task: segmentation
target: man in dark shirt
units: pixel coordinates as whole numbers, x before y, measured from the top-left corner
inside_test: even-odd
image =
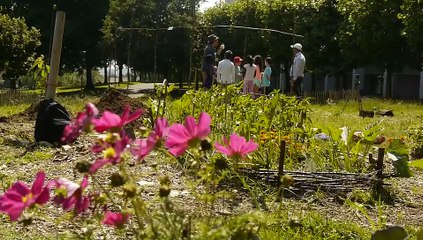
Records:
[[[224,48],[224,44],[221,44],[218,50],[216,52],[216,48],[219,44],[219,38],[214,34],[208,36],[208,43],[205,49],[204,50],[202,62],[202,68],[203,84],[206,79],[206,57],[207,55],[211,55],[214,56],[214,64],[212,65],[216,65],[216,59],[218,55],[220,55],[221,52]]]

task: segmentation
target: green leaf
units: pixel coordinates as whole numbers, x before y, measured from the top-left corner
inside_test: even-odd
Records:
[[[409,164],[409,166],[420,168],[422,168],[423,170],[423,159],[418,159],[420,160],[411,161]],[[423,230],[421,231],[422,233],[423,231]]]
[[[384,229],[376,231],[374,234],[372,234],[371,240],[404,240],[408,238],[408,235],[404,228],[400,226],[389,226]]]
[[[399,139],[394,139],[393,141],[386,150],[386,151],[394,154],[395,152],[395,155],[408,155],[408,151],[409,152],[404,142],[403,142]]]
[[[423,240],[423,228],[421,228],[417,234],[417,240]]]

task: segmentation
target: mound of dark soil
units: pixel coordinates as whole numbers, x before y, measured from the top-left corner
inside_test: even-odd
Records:
[[[124,111],[125,106],[130,105],[131,107],[131,111],[133,111],[140,108],[144,110],[143,117],[149,117],[149,109],[143,100],[139,98],[132,98],[125,94],[115,89],[111,89],[110,91],[106,92],[106,94],[102,97],[100,99],[95,105],[98,109],[101,114],[104,110],[108,110],[115,113],[120,115]]]

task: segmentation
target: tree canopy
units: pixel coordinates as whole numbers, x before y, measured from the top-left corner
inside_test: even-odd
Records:
[[[40,35],[39,31],[33,27],[28,27],[24,19],[22,18],[14,18],[0,12],[0,73],[3,73],[3,77],[14,80],[19,76],[25,74],[28,69],[30,68],[32,63],[35,49],[40,45],[39,39]],[[13,82],[11,87],[14,87]]]
[[[91,69],[105,65],[113,60],[122,68],[125,63],[136,73],[156,73],[173,80],[186,79],[192,67],[200,67],[206,36],[211,33],[216,33],[225,44],[226,48],[243,57],[248,54],[271,55],[276,64],[288,65],[292,58],[292,52],[289,46],[295,42],[302,42],[307,58],[307,69],[317,73],[342,73],[354,67],[372,65],[393,70],[398,70],[407,65],[418,69],[423,59],[423,41],[421,37],[423,30],[423,3],[419,0],[394,0],[390,1],[378,0],[314,0],[310,1],[294,0],[237,0],[230,4],[222,4],[212,8],[203,13],[198,12],[199,0],[72,0],[68,1],[58,0],[0,0],[4,12],[13,17],[23,17],[32,25],[40,29],[42,45],[36,49],[40,53],[48,56],[55,10],[64,10],[67,14],[62,59],[62,70],[72,70]],[[231,28],[216,28],[218,24],[269,28],[304,35],[304,39],[265,31],[254,31]],[[94,87],[88,75],[87,88]]]
[[[102,35],[101,28],[103,24],[103,20],[109,8],[109,0],[72,0],[68,1],[56,0],[42,0],[38,1],[26,0],[0,0],[1,4],[7,13],[17,17],[23,17],[32,25],[40,29],[42,46],[37,50],[41,53],[48,56],[52,35],[54,20],[54,14],[56,10],[61,10],[66,12],[66,18],[64,38],[61,62],[62,64],[62,69],[69,70],[74,70],[83,68],[87,68],[87,87],[92,89],[91,68],[92,68],[100,65],[99,48]]]

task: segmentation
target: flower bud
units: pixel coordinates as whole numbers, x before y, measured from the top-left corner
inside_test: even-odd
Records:
[[[32,224],[33,220],[32,216],[25,216],[25,214],[23,218],[20,222],[24,225],[22,226],[28,226]]]
[[[88,173],[91,166],[91,162],[90,164],[89,162],[85,160],[81,160],[76,163],[75,168],[79,173]]]
[[[135,197],[135,196],[137,192],[137,188],[135,184],[131,183],[128,183],[123,186],[124,193],[125,193],[127,197],[131,198]]]
[[[108,178],[111,180],[111,184],[113,187],[117,187],[121,186],[125,184],[127,180],[127,176],[124,175],[124,174],[117,172],[119,173],[114,173]]]
[[[163,198],[168,196],[169,195],[171,190],[169,186],[167,185],[162,185],[159,190],[159,196]]]
[[[206,139],[202,140],[200,144],[202,152],[203,151],[207,151],[212,149],[212,144],[211,144],[209,139]]]
[[[216,159],[215,164],[215,169],[220,170],[224,170],[228,168],[229,167],[228,164],[225,159],[221,158],[217,158],[219,159]]]
[[[281,178],[281,182],[284,187],[288,187],[292,185],[294,181],[293,177],[289,175],[283,175]]]
[[[160,178],[159,180],[161,185],[170,185],[171,183],[169,176],[166,175],[161,177]]]
[[[102,205],[106,203],[107,199],[107,195],[103,193],[96,195],[94,199],[94,201],[98,204]]]

